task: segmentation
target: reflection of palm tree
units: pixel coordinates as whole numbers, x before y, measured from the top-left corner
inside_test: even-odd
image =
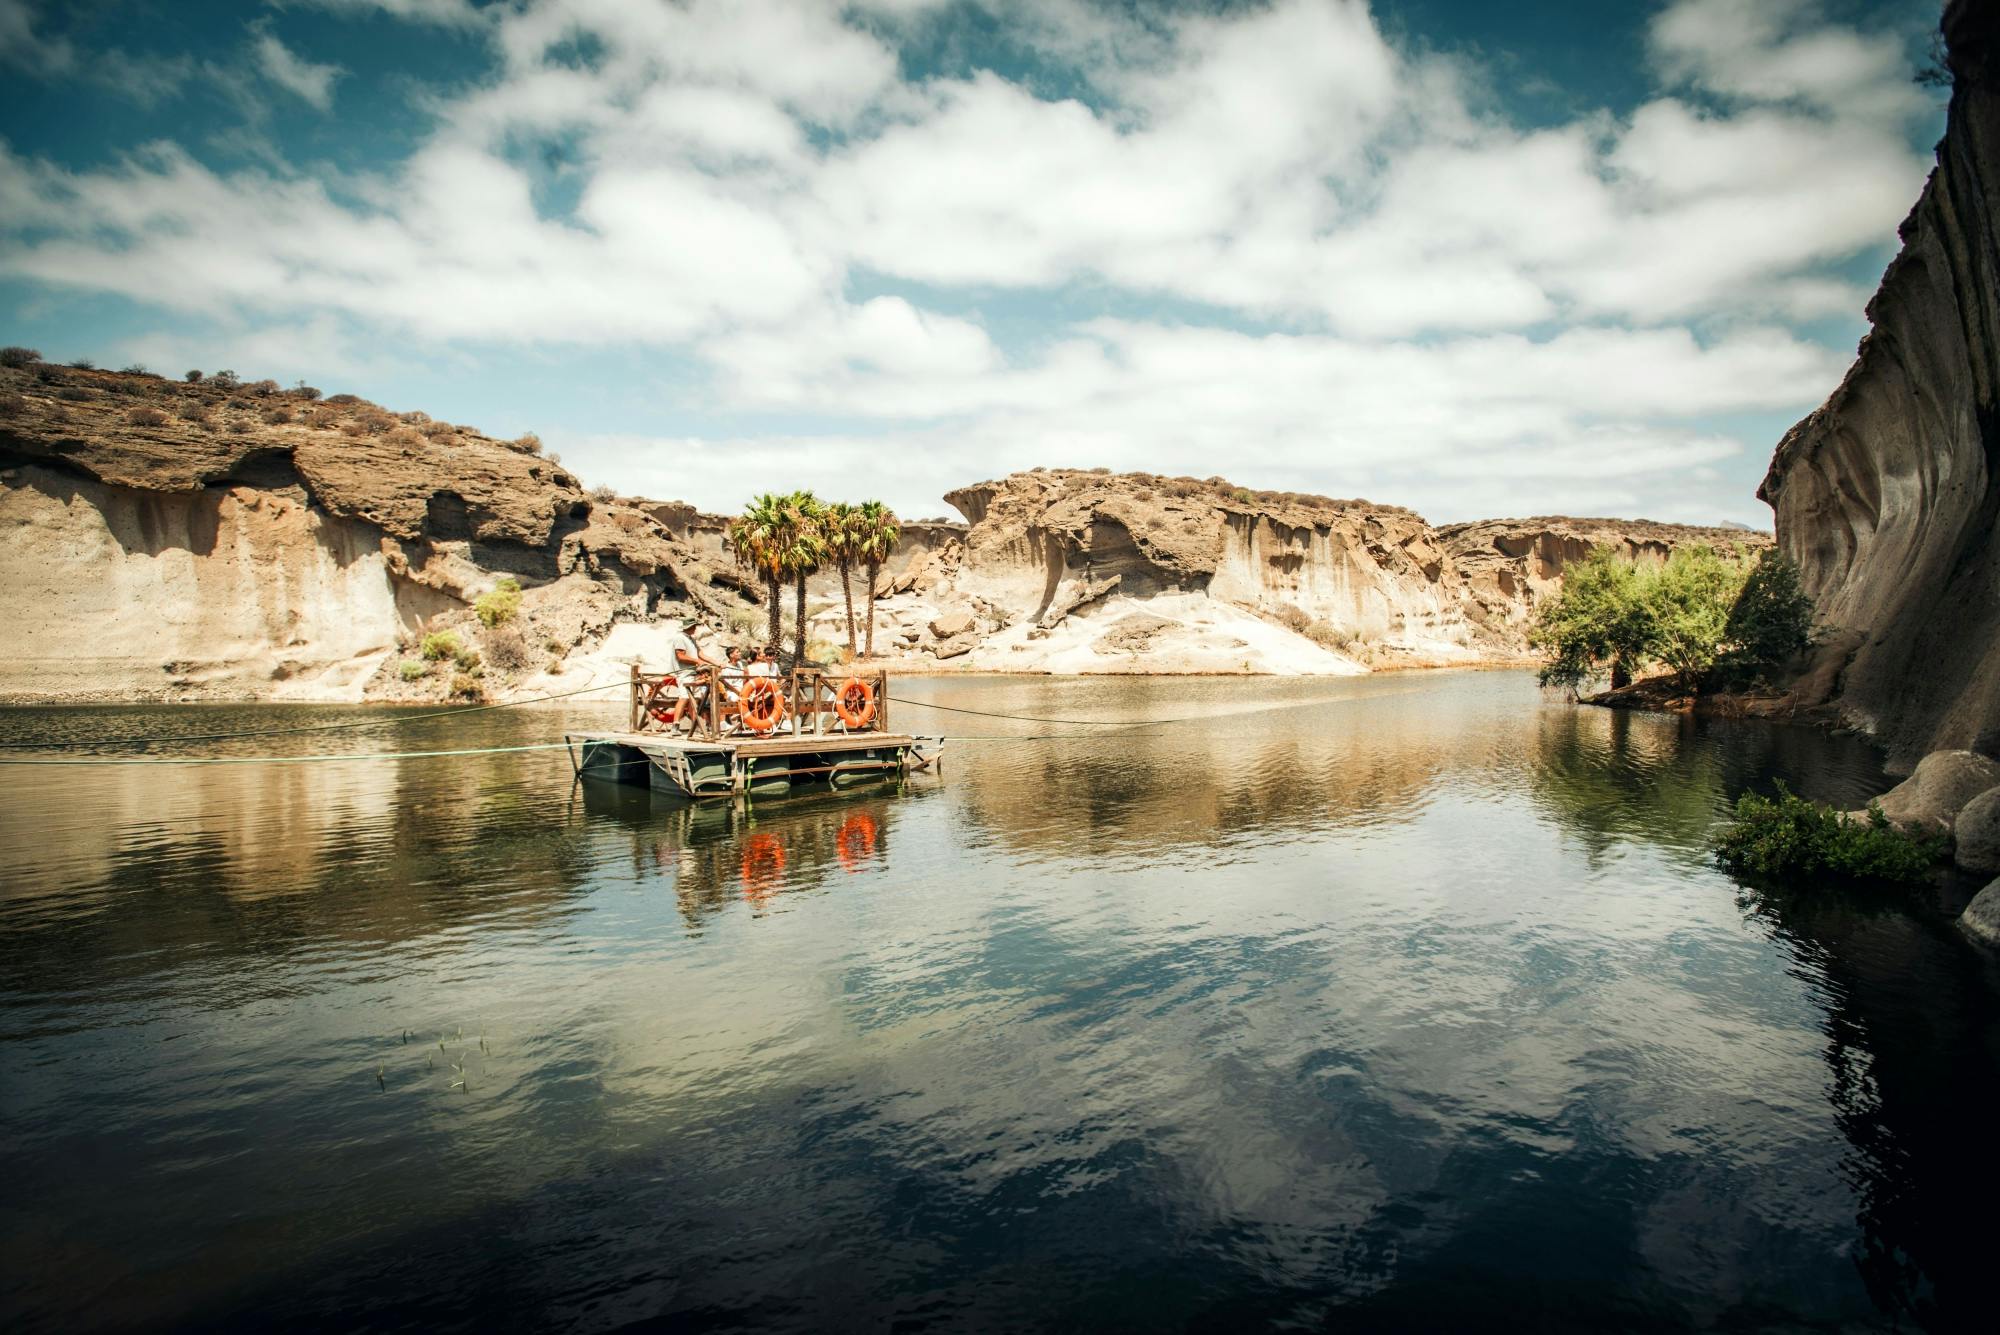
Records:
[[[727,534],[738,565],[756,572],[765,585],[769,619],[767,643],[773,655],[779,651],[781,632],[781,582],[786,570],[786,553],[790,545],[788,498],[767,493],[758,496],[746,506],[744,513],[730,524]]]
[[[897,517],[880,501],[868,500],[855,507],[851,543],[854,557],[863,563],[867,571],[865,656],[873,657],[874,606],[877,594],[877,583],[880,567],[895,550],[901,535]]]
[[[781,560],[784,571],[794,579],[796,594],[794,667],[805,662],[807,578],[819,570],[827,555],[828,548],[823,529],[825,508],[810,490],[800,490],[782,499],[782,507],[786,518],[785,537]]]

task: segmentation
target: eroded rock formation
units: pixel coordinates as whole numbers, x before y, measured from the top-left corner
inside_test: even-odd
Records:
[[[1900,768],[1939,748],[2000,749],[2000,555],[1992,534],[2000,502],[2000,192],[2000,8],[1980,0],[1952,0],[1942,17],[1953,90],[1935,171],[1900,231],[1903,244],[1867,310],[1872,326],[1852,367],[1828,401],[1790,431],[1779,445],[1759,494],[1775,508],[1779,546],[1796,560],[1830,632],[1824,661],[1798,691],[1801,706],[1821,706],[1880,737]]]

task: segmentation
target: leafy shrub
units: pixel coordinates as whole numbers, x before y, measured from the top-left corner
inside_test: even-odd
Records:
[[[168,422],[168,415],[156,407],[140,406],[132,409],[127,413],[126,420],[131,424],[141,426],[159,426]]]
[[[189,369],[185,374],[184,378],[187,384],[200,384],[204,379],[204,373],[198,369]]]
[[[425,660],[434,662],[456,657],[462,650],[462,643],[454,632],[446,630],[426,634],[421,641],[420,652]]]
[[[405,682],[413,682],[426,676],[429,671],[428,663],[418,660],[403,660],[398,668],[400,679]]]
[[[190,422],[207,422],[212,414],[208,404],[200,400],[189,400],[182,403],[176,411],[179,417]]]
[[[474,602],[474,610],[480,621],[489,628],[500,626],[513,618],[518,611],[522,600],[522,588],[512,576],[503,576],[497,582],[494,588],[478,596]]]
[[[1692,688],[1713,669],[1722,651],[1729,615],[1744,586],[1749,566],[1741,559],[1731,559],[1704,545],[1674,549],[1665,563],[1641,583],[1650,626],[1650,652],[1676,674],[1683,687]]]
[[[20,346],[8,346],[0,349],[0,367],[19,369],[41,361],[41,354],[36,349]]]
[[[1924,881],[1947,850],[1943,835],[1904,831],[1893,826],[1878,806],[1871,805],[1866,819],[1856,819],[1793,795],[1780,783],[1775,800],[1748,793],[1737,800],[1733,823],[1718,836],[1714,849],[1718,862],[1732,873],[1781,881],[1828,879],[1911,883]]]
[[[453,662],[459,670],[476,675],[483,675],[483,657],[477,649],[462,647],[453,656]]]
[[[1767,550],[1750,572],[1729,615],[1724,635],[1725,647],[1716,664],[1717,678],[1726,684],[1747,685],[1764,679],[1810,644],[1815,606],[1803,590],[1797,565],[1777,551]]]

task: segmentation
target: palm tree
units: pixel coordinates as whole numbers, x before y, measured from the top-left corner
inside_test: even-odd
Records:
[[[788,505],[790,498],[767,493],[758,496],[746,505],[744,513],[729,525],[728,537],[738,565],[756,573],[764,583],[769,617],[768,645],[774,656],[779,650],[781,635],[781,581],[787,570],[785,555],[790,545],[790,516]]]
[[[805,662],[807,578],[819,570],[827,554],[827,545],[823,530],[824,507],[810,490],[801,490],[782,498],[786,524],[782,561],[784,571],[794,579],[796,594],[794,667]]]
[[[879,500],[868,500],[854,508],[853,558],[861,560],[866,569],[866,656],[873,657],[874,608],[879,570],[884,561],[893,553],[900,539],[900,529],[896,516]]]
[[[841,575],[846,617],[848,654],[851,659],[857,655],[856,622],[851,583],[851,576],[856,556],[855,546],[858,535],[856,508],[845,502],[835,501],[824,504],[822,512],[822,529],[828,557],[834,562]]]

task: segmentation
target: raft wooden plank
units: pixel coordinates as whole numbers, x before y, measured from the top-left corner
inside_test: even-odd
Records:
[[[679,738],[653,733],[573,734],[579,743],[607,743],[642,749],[663,749],[691,753],[724,752],[747,758],[829,753],[914,746],[915,738],[906,735],[863,732],[845,735],[828,733],[769,738],[736,738],[714,741]]]

